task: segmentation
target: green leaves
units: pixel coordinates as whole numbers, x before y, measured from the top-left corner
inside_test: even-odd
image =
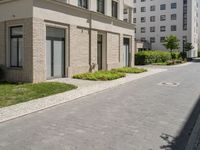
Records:
[[[124,73],[123,73],[112,71],[96,71],[98,72],[90,73],[86,73],[74,75],[73,78],[77,79],[90,80],[99,81],[103,81],[112,80],[124,77],[127,75]]]
[[[179,40],[175,35],[171,35],[167,37],[166,37],[163,43],[163,45],[164,45],[166,49],[170,50],[171,52],[176,49],[179,49]]]
[[[170,53],[171,52],[157,51],[140,51],[142,52],[138,52],[135,56],[135,64],[138,65],[143,65],[157,63],[162,63],[172,59],[172,57]]]
[[[120,72],[125,73],[135,73],[135,74],[144,72],[148,71],[146,69],[133,67],[124,67],[122,68],[112,69],[112,71]]]
[[[184,51],[189,51],[195,48],[193,47],[192,43],[185,43],[184,46]]]

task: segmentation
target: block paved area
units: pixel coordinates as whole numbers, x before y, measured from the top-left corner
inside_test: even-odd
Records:
[[[189,136],[194,125],[195,119],[198,113],[197,109],[199,104],[200,86],[200,63],[193,63],[186,66],[171,68],[166,72],[140,79],[118,87],[101,92],[85,97],[51,108],[0,124],[0,150],[163,150],[183,150],[187,143]],[[175,82],[180,84],[177,86],[161,85],[160,82]]]

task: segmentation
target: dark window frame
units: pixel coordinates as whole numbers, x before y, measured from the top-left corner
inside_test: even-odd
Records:
[[[160,6],[160,10],[166,10],[166,4],[161,4]]]
[[[97,12],[104,14],[105,14],[105,0],[97,0]]]
[[[13,26],[9,27],[9,37],[10,49],[9,47],[10,51],[9,49],[10,53],[10,67],[17,68],[22,68],[22,65],[20,65],[19,54],[19,39],[22,39],[23,41],[23,33],[20,35],[13,35],[12,32],[13,34],[13,29],[16,28],[22,28],[22,32],[23,30],[23,25],[19,25],[17,26]],[[12,65],[12,39],[17,39],[17,57],[16,55],[17,59],[17,64],[16,65]]]
[[[113,0],[112,1],[112,17],[117,18],[118,18],[118,2]]]
[[[160,26],[160,32],[166,32],[166,26]]]
[[[177,3],[171,3],[171,9],[177,9]]]
[[[171,20],[177,20],[177,14],[171,14]]]
[[[88,0],[78,0],[78,6],[82,8],[88,9]]]

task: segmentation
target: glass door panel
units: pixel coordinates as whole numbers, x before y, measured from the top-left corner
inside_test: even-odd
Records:
[[[46,70],[46,74],[47,78],[51,78],[52,74],[52,49],[51,42],[52,44],[51,40],[47,40],[46,43],[46,68],[47,66]]]
[[[64,54],[64,41],[52,41],[54,42],[53,45],[53,69],[54,70],[53,75],[55,77],[61,77],[63,76],[64,64],[63,58]]]

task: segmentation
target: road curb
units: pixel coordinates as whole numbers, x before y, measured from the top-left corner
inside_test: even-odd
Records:
[[[136,75],[128,75],[127,77],[112,81],[108,81],[106,82],[100,83],[86,87],[79,88],[75,90],[70,91],[63,93],[58,94],[51,96],[42,98],[11,106],[3,108],[0,109],[0,122],[4,122],[19,117],[35,112],[52,107],[60,104],[74,100],[88,95],[92,94],[111,88],[130,82],[139,79],[152,75],[166,71],[168,70],[166,69],[149,69],[149,71],[147,72]]]
[[[191,135],[185,150],[199,150],[200,148],[200,114],[199,117],[195,125],[195,127],[194,127]]]

